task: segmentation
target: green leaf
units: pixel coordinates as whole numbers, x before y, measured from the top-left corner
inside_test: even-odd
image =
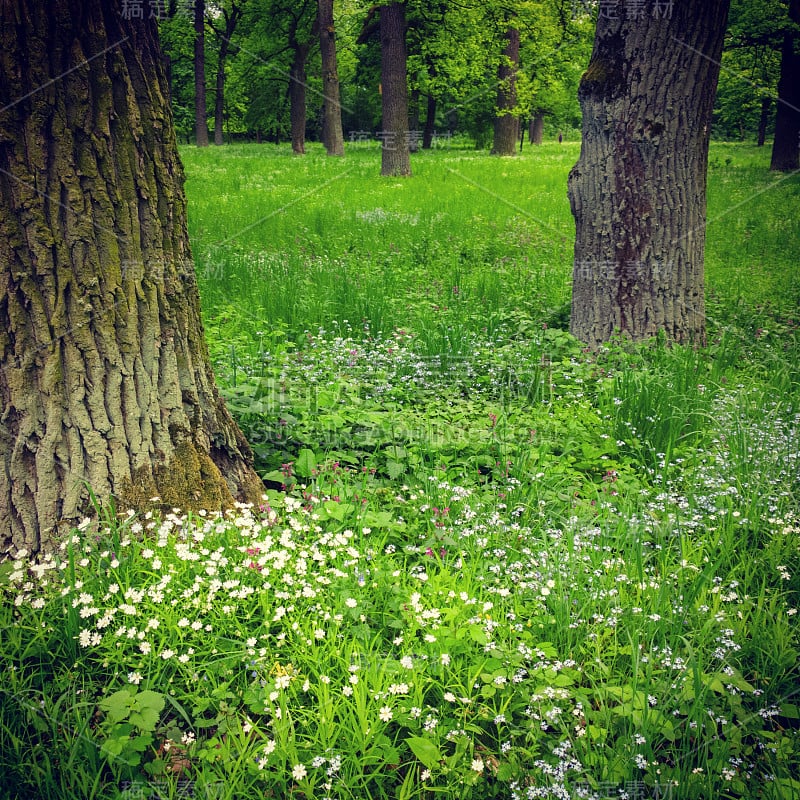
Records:
[[[473,641],[479,644],[484,645],[488,642],[488,638],[483,630],[479,625],[474,624],[469,627],[469,634]]]
[[[421,737],[408,737],[406,741],[417,759],[429,769],[435,768],[443,758],[437,746],[429,739]]]
[[[316,455],[310,448],[301,449],[295,462],[295,473],[299,476],[305,478],[310,478],[315,470],[317,465]]]
[[[153,731],[157,725],[160,716],[159,712],[152,708],[146,707],[138,711],[132,711],[129,718],[131,723],[136,726],[142,731]]]
[[[499,781],[506,782],[511,780],[515,773],[515,768],[510,762],[504,762],[498,767],[496,776]]]
[[[155,710],[159,713],[162,711],[165,705],[165,698],[163,694],[150,690],[143,690],[135,696],[135,707],[140,709],[147,708]]]
[[[363,519],[367,526],[376,528],[385,527],[390,527],[393,523],[393,516],[391,512],[387,511],[383,511],[379,512],[368,512]]]
[[[400,462],[388,459],[386,464],[386,468],[390,478],[395,479],[407,471],[407,466],[404,462]]]
[[[723,683],[717,675],[712,676],[708,676],[704,678],[704,683],[706,683],[711,690],[717,693],[726,695],[727,691]]]
[[[591,724],[589,724],[586,729],[589,739],[595,741],[601,741],[605,740],[608,731],[605,728]]]
[[[121,689],[100,701],[99,706],[107,715],[109,722],[120,722],[128,717],[132,709],[132,693],[127,689]]]
[[[800,710],[797,705],[786,703],[781,706],[781,715],[786,718],[791,719],[800,719]]]

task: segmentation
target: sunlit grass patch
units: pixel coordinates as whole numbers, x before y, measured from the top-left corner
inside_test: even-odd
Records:
[[[754,212],[746,225],[772,265],[763,279],[748,279],[749,250],[737,246],[739,214],[728,213],[729,227],[709,228],[709,347],[695,349],[616,341],[592,355],[564,330],[573,234],[564,187],[578,147],[546,145],[512,161],[459,149],[417,156],[411,181],[380,181],[375,151],[330,160],[314,149],[304,160],[256,145],[186,152],[191,229],[210,347],[222,393],[254,449],[257,468],[270,485],[261,507],[192,517],[159,505],[118,520],[109,508],[40,562],[21,554],[1,566],[0,795],[16,798],[250,797],[347,798],[516,798],[561,797],[781,798],[798,796],[798,610],[800,559],[800,339],[792,306],[794,247],[771,216]],[[768,178],[755,148],[715,146],[710,181],[710,218],[764,187]],[[789,180],[756,197],[779,206],[795,190]]]

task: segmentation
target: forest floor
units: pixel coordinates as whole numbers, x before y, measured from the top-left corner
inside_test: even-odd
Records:
[[[710,158],[706,273],[708,346],[693,348],[616,341],[591,354],[567,333],[574,228],[565,189],[578,145],[552,143],[507,160],[455,147],[414,155],[412,179],[379,179],[379,151],[367,146],[331,160],[315,145],[304,159],[272,145],[184,150],[190,229],[210,350],[223,394],[249,440],[269,489],[261,508],[240,508],[223,518],[143,515],[100,523],[40,565],[21,559],[4,574],[0,783],[10,797],[429,798],[800,798],[800,635],[800,327],[800,179],[768,172],[769,152],[749,145],[713,143]]]

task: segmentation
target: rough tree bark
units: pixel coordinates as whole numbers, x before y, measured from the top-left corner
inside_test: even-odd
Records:
[[[492,153],[503,156],[510,156],[515,154],[520,131],[519,117],[515,113],[517,103],[516,90],[516,80],[519,62],[520,36],[519,29],[509,25],[506,34],[506,43],[498,69],[498,84],[497,107],[495,120]]]
[[[386,176],[407,176],[411,174],[408,128],[409,117],[408,112],[407,74],[405,36],[405,8],[402,2],[380,6],[381,68],[382,91],[382,162],[381,175]]]
[[[797,49],[797,38],[793,32],[787,31],[784,35],[781,56],[781,62],[774,136],[770,169],[776,171],[792,171],[800,168],[800,53]]]
[[[620,330],[637,341],[664,330],[671,341],[701,343],[705,336],[704,293],[704,260],[707,159],[710,121],[730,0],[674,4],[671,16],[664,18],[643,17],[622,0],[618,0],[614,14],[598,18],[592,57],[578,89],[584,122],[580,158],[569,176],[569,197],[576,224],[571,321],[571,332],[594,348]]]
[[[208,132],[205,75],[205,0],[195,0],[194,11],[194,72],[195,94],[195,138],[197,146],[209,146]]]
[[[89,510],[87,486],[104,502],[114,497],[118,507],[140,507],[157,495],[167,507],[222,508],[237,499],[258,501],[263,486],[252,468],[251,451],[217,394],[201,323],[198,292],[188,241],[182,167],[179,162],[155,20],[123,18],[114,0],[0,1],[0,440],[0,552],[25,547],[33,551],[50,546]]]
[[[537,112],[531,121],[530,130],[530,136],[531,144],[537,145],[541,145],[543,140],[544,114],[540,112]]]
[[[333,0],[318,0],[318,21],[320,37],[324,101],[323,112],[323,140],[328,156],[344,156],[344,143],[341,114],[340,93],[335,37],[335,29],[333,9]]]

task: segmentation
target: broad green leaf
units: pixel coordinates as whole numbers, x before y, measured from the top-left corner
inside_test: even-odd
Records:
[[[100,701],[99,706],[107,715],[109,721],[114,722],[119,722],[125,719],[129,716],[133,704],[131,692],[126,689],[121,689]]]
[[[474,624],[469,627],[469,632],[470,636],[475,642],[479,644],[484,645],[488,642],[488,638],[483,630],[479,625]]]
[[[407,471],[407,466],[405,462],[400,462],[388,459],[386,465],[387,471],[391,479],[395,479]]]
[[[301,449],[295,462],[295,473],[299,476],[305,478],[310,478],[315,470],[317,465],[317,460],[315,454],[310,448]]]
[[[428,769],[432,769],[436,767],[443,758],[437,746],[429,739],[421,737],[410,737],[405,740],[418,760],[425,765]]]
[[[146,707],[138,711],[132,711],[129,718],[131,723],[135,725],[142,731],[153,731],[158,723],[160,713],[153,708]]]

